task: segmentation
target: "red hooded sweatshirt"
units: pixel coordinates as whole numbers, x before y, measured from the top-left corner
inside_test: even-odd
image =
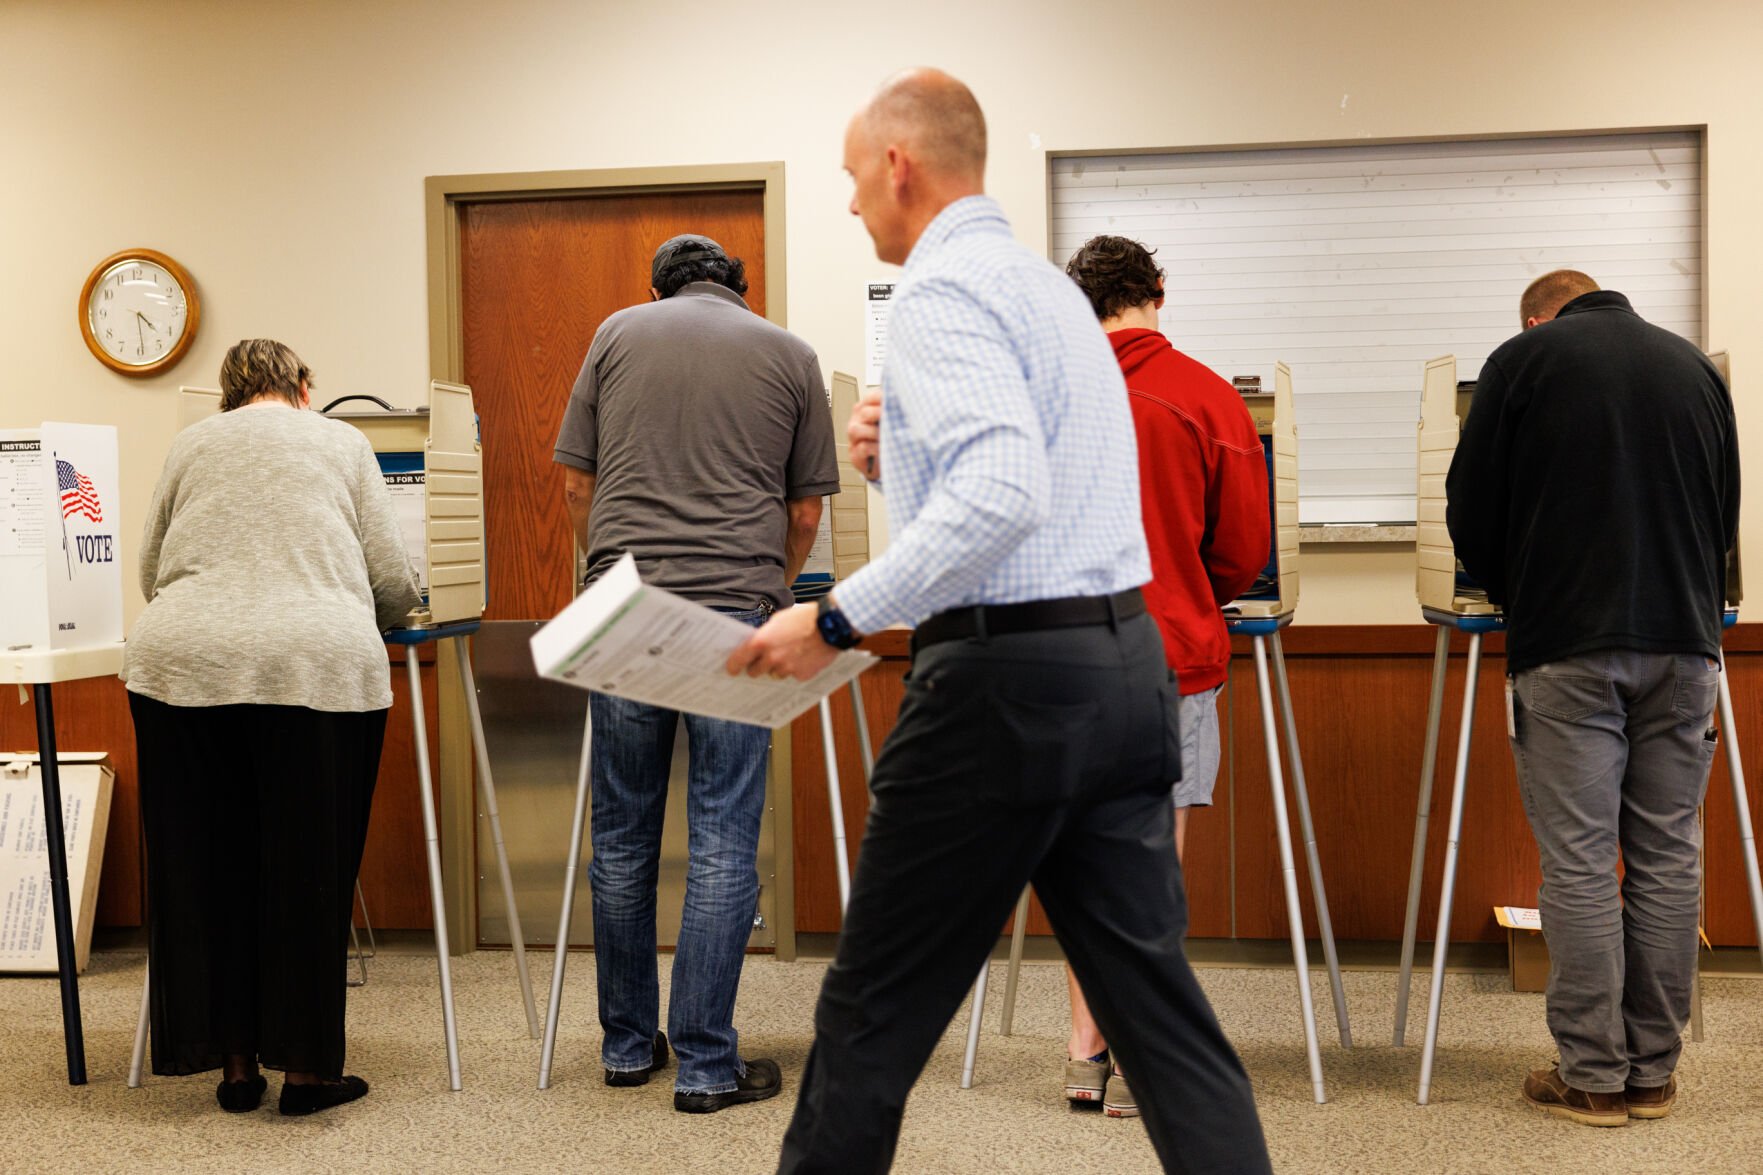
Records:
[[[1162,633],[1168,664],[1176,672],[1183,696],[1207,690],[1225,681],[1230,645],[1220,608],[1247,591],[1269,559],[1270,523],[1265,452],[1246,407],[1231,385],[1200,363],[1178,351],[1157,330],[1129,329],[1109,334],[1127,385],[1138,444],[1143,521],[1150,553],[1153,580],[1143,588],[1147,604]]]

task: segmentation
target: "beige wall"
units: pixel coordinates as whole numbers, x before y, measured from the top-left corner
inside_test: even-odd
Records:
[[[970,82],[988,112],[993,137],[989,182],[1026,242],[1045,243],[1045,151],[1707,125],[1709,344],[1734,349],[1744,456],[1763,455],[1763,419],[1745,397],[1752,371],[1763,372],[1763,222],[1757,197],[1763,190],[1763,4],[1710,0],[1682,6],[1596,3],[1251,3],[896,0],[882,7],[807,1],[609,3],[125,3],[6,0],[0,10],[0,426],[63,419],[122,425],[126,539],[135,533],[171,433],[179,383],[212,383],[225,345],[245,335],[272,335],[291,342],[318,371],[325,395],[361,390],[415,404],[428,377],[422,181],[425,175],[770,160],[786,161],[790,325],[816,345],[827,368],[862,370],[860,284],[884,272],[846,208],[838,145],[845,117],[882,76],[908,63],[939,63]],[[196,347],[172,374],[138,383],[106,372],[84,350],[74,312],[82,280],[98,258],[132,244],[162,249],[185,263],[201,288],[204,318]],[[1310,624],[1413,621],[1412,552],[1307,548],[1301,620]],[[1756,583],[1763,542],[1755,509],[1744,526]],[[1119,15],[1116,31],[1098,27],[1101,12]]]

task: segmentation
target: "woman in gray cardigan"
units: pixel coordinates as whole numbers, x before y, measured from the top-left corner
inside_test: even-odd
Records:
[[[284,1071],[280,1112],[301,1115],[361,1097],[367,1083],[343,1073],[346,939],[391,694],[382,630],[402,620],[421,598],[376,459],[361,432],[309,410],[311,373],[287,346],[270,340],[247,340],[230,349],[221,367],[222,412],[175,437],[150,506],[140,554],[141,585],[148,602],[129,639],[124,672],[136,734],[148,874],[148,922],[154,1074],[181,1075],[223,1069],[216,1097],[229,1112],[255,1110],[267,1086],[258,1065]]]

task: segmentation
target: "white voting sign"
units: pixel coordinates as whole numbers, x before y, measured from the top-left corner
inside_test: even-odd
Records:
[[[0,430],[0,650],[34,652],[119,643],[123,636],[119,540],[120,505],[116,428],[110,426],[46,423],[37,428]]]

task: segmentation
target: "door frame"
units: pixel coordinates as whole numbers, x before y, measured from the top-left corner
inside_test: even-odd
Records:
[[[424,181],[430,378],[458,383],[463,381],[462,268],[459,247],[461,219],[466,208],[475,203],[677,192],[756,190],[761,191],[764,241],[766,320],[787,327],[784,162],[768,162],[428,176]],[[453,642],[440,642],[437,651],[438,705],[438,751],[435,775],[449,941],[455,955],[476,950],[478,918],[475,790],[469,728]],[[777,957],[787,961],[796,957],[790,727],[774,732],[768,779],[775,840],[774,909]]]

